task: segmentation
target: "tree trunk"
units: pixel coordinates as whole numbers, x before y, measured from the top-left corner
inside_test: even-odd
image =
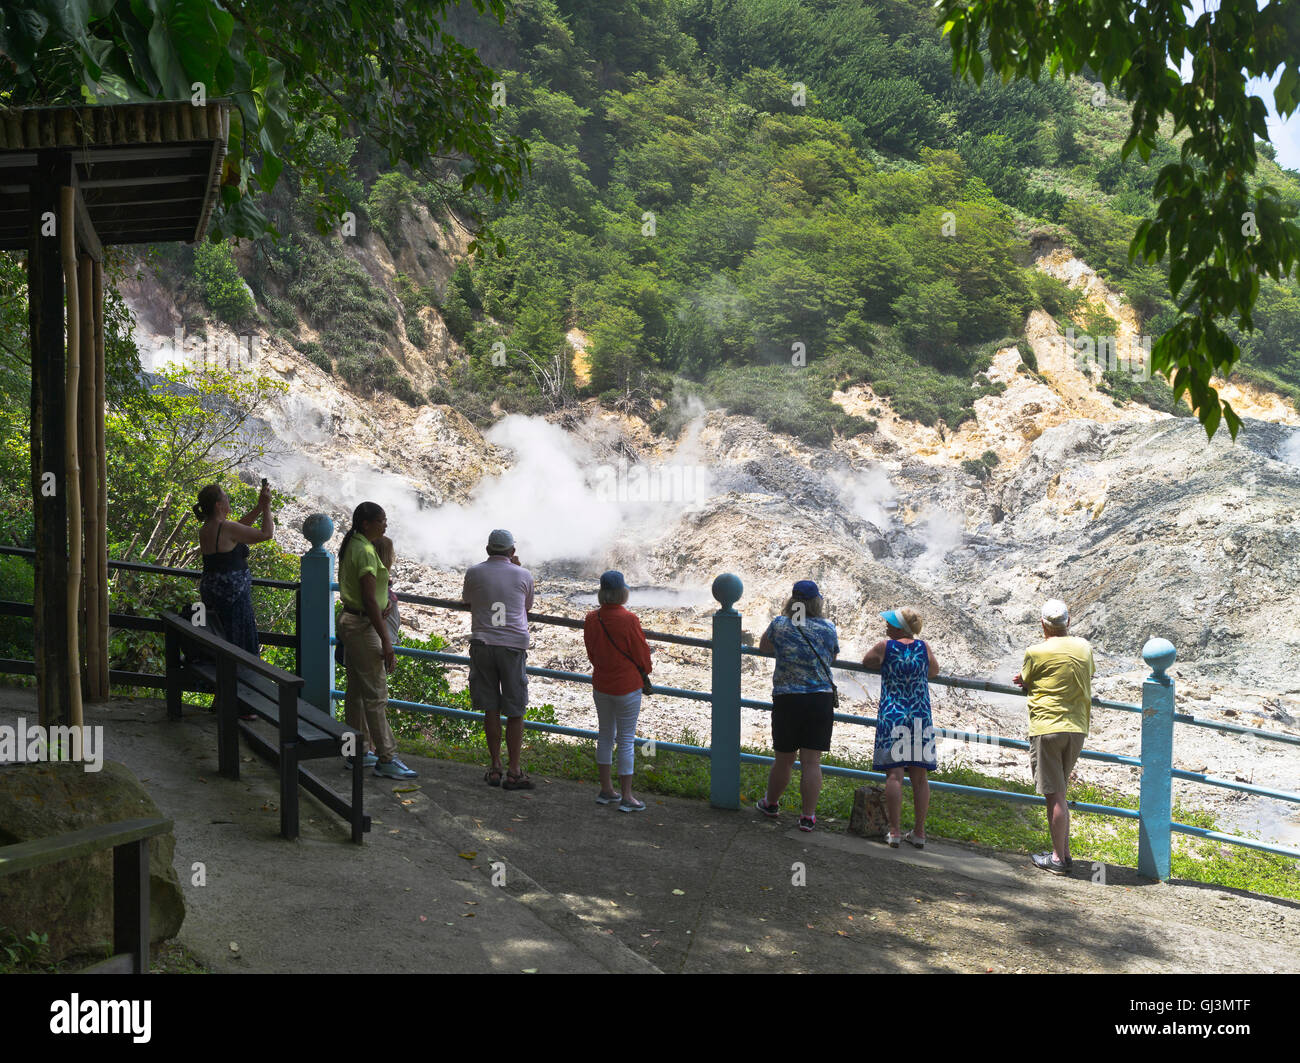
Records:
[[[173,504],[173,494],[169,492],[160,507],[155,510],[158,519],[142,553],[142,558],[146,560],[150,557],[155,557],[160,541],[160,534],[164,529]]]

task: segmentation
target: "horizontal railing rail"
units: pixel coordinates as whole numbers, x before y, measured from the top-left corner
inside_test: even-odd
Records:
[[[164,624],[155,616],[111,611],[107,618],[111,629],[165,633]],[[166,675],[109,668],[110,686],[126,686],[150,689],[165,689]],[[202,579],[202,570],[188,569],[109,559],[108,568],[155,574],[178,578]],[[261,645],[299,649],[299,633],[295,632],[259,631],[258,636]],[[35,661],[0,657],[0,675],[36,675]],[[0,614],[31,619],[35,617],[34,605],[27,603],[0,599]],[[253,577],[252,585],[299,592],[302,582]],[[10,546],[0,546],[0,555],[15,556],[35,561],[35,549]]]
[[[1283,743],[1300,745],[1300,736],[1197,718],[1185,713],[1174,713],[1175,722],[1219,730],[1229,733],[1243,734]],[[979,678],[940,674],[928,680],[933,685],[1025,698],[1027,694],[1022,688]],[[469,607],[465,602],[403,593],[399,596],[401,602],[468,612]],[[647,630],[643,632],[648,640],[695,646],[712,650],[712,640]],[[581,619],[528,612],[530,622],[581,629],[584,623]],[[837,659],[831,663],[832,669],[880,677],[880,669],[867,667],[858,662]],[[1141,714],[1141,705],[1094,697],[1091,703],[1093,707]],[[673,695],[698,700],[709,700],[712,696],[710,692],[678,690]],[[741,654],[775,660],[773,653],[742,645]],[[771,703],[742,698],[742,707],[771,710]],[[468,657],[451,659],[445,663],[468,664]],[[1019,740],[1003,739],[1007,745]],[[670,693],[666,688],[655,692]],[[565,678],[577,675],[567,672]],[[331,589],[339,589],[336,582]],[[1190,780],[1193,773],[1185,773]],[[1027,742],[1019,748],[1028,748]]]
[[[1300,804],[1300,794],[1260,787],[1250,784],[1173,768],[1172,777]],[[933,731],[936,736],[950,738],[968,743],[1028,751],[1031,745],[1027,740],[935,726]],[[470,658],[466,656],[407,647],[396,647],[397,655],[433,660],[440,663],[469,666]],[[1142,768],[1141,758],[1095,750],[1083,749],[1080,754],[1081,758],[1106,763]],[[592,680],[589,674],[528,666],[525,671],[530,675],[590,685]],[[712,700],[709,692],[653,685],[652,693],[692,700]],[[832,717],[838,722],[874,727],[878,725],[878,718],[835,712]],[[771,712],[773,706],[770,702],[741,698],[742,707]],[[596,732],[582,732],[594,737]]]
[[[1175,722],[1232,733],[1250,735],[1287,744],[1300,745],[1300,736],[1198,718],[1186,713],[1175,713]],[[928,680],[933,685],[1026,698],[1026,691],[1016,686],[974,677],[941,674]],[[647,630],[643,632],[649,641],[712,649],[712,639]],[[465,612],[471,607],[462,601],[413,594],[402,592],[400,602]],[[583,619],[530,612],[526,615],[530,622],[580,629],[585,625]],[[1093,707],[1140,714],[1143,709],[1140,705],[1093,696],[1091,703]],[[880,668],[867,668],[859,662],[836,659],[831,664],[831,669],[880,676]],[[740,651],[743,655],[773,659],[775,654],[742,644]],[[771,706],[745,701],[745,707],[759,708]],[[331,590],[338,591],[338,583],[331,583]]]
[[[109,568],[198,579],[203,577],[203,570],[199,570],[155,565],[146,563],[110,559],[106,562]],[[261,577],[253,577],[252,582],[254,586],[262,586],[282,589],[297,590],[300,586],[300,581],[281,580]],[[0,546],[0,555],[20,556],[35,560],[35,550],[31,548]]]
[[[150,863],[148,839],[172,831],[173,821],[160,818],[139,818],[90,827],[0,848],[0,878],[12,873],[32,870],[63,861],[88,857],[107,848],[113,850],[113,956],[85,969],[80,973],[146,973],[149,965]]]

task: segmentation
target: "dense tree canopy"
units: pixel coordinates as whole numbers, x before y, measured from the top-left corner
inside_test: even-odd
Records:
[[[1278,114],[1286,118],[1300,105],[1300,2],[1289,0],[1208,5],[1191,22],[1185,0],[1057,0],[1049,5],[1029,0],[940,0],[938,6],[953,48],[954,68],[982,80],[986,52],[995,73],[1037,80],[1044,69],[1069,75],[1089,70],[1132,103],[1132,127],[1121,152],[1124,159],[1135,149],[1145,162],[1157,148],[1159,120],[1172,117],[1175,133],[1187,132],[1178,158],[1166,162],[1154,180],[1157,215],[1138,224],[1129,255],[1155,261],[1168,255],[1170,287],[1182,314],[1152,348],[1154,368],[1172,375],[1176,394],[1187,392],[1211,437],[1222,419],[1235,438],[1241,420],[1210,386],[1215,372],[1226,377],[1241,353],[1221,321],[1232,317],[1248,331],[1263,277],[1287,279],[1300,256],[1300,227],[1275,188],[1249,182],[1259,166],[1256,138],[1268,141],[1265,102],[1247,89],[1250,78],[1279,76],[1273,94]],[[1185,82],[1178,73],[1189,62],[1192,75]]]
[[[460,192],[479,186],[498,200],[518,190],[528,158],[521,140],[501,137],[492,130],[494,76],[473,51],[443,29],[448,0],[159,0],[11,0],[0,15],[0,105],[230,97],[236,105],[220,202],[210,237],[258,236],[268,225],[257,199],[274,188],[287,161],[306,164],[305,146],[324,129],[341,139],[353,125],[378,145],[388,164],[432,169],[440,159],[461,170]],[[319,205],[321,226],[337,226],[342,212],[353,208],[337,182],[326,180]],[[470,0],[476,10],[503,19],[508,9],[505,0]]]

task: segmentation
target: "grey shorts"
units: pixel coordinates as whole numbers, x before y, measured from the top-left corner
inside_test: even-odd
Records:
[[[470,654],[469,687],[473,709],[487,713],[499,713],[508,717],[521,717],[525,714],[528,698],[528,682],[525,666],[526,650],[471,641],[469,646]]]
[[[1071,773],[1083,747],[1086,736],[1076,732],[1060,732],[1029,737],[1031,764],[1037,793],[1044,794],[1065,793]]]

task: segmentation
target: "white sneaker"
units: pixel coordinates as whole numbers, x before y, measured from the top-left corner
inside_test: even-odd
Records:
[[[902,840],[906,841],[914,847],[918,849],[924,849],[926,841],[925,837],[916,837],[913,831],[910,830],[903,835]]]

